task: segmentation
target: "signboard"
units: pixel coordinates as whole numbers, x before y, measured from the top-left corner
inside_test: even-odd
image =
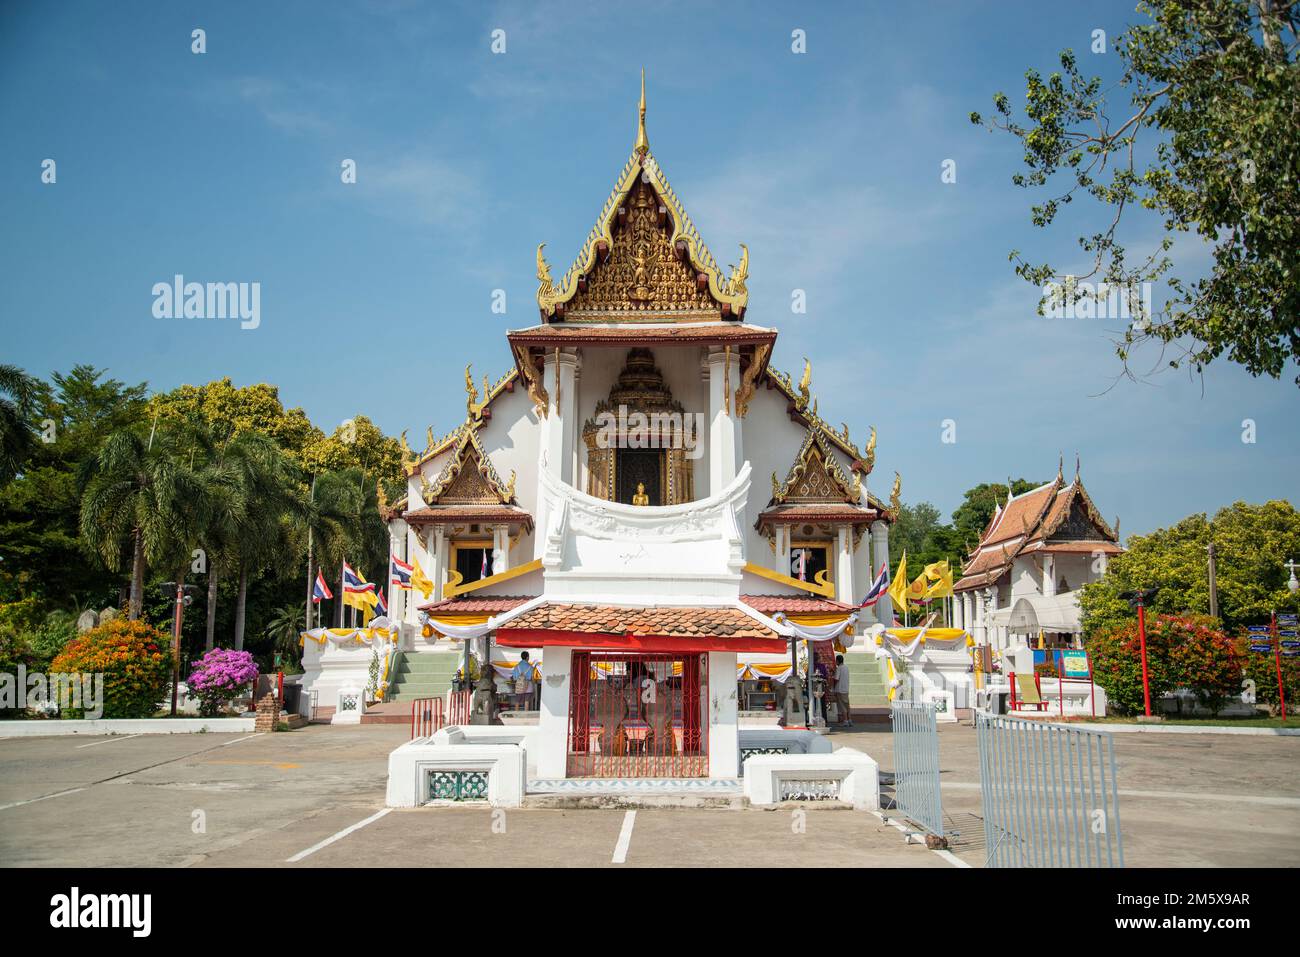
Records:
[[[1248,625],[1248,631],[1253,634],[1271,634],[1271,625]]]
[[[1273,650],[1271,644],[1261,644],[1251,643],[1249,647],[1251,651],[1258,652],[1270,652]]]
[[[1293,638],[1297,637],[1297,629],[1279,629],[1278,634],[1280,637],[1289,638]]]
[[[1300,648],[1300,640],[1282,640],[1280,643],[1283,648]]]
[[[1292,625],[1292,626],[1300,624],[1300,616],[1293,613],[1286,613],[1277,615],[1277,620],[1279,624]]]
[[[1059,652],[1059,658],[1061,673],[1065,678],[1089,678],[1091,674],[1090,666],[1086,650],[1064,649]]]

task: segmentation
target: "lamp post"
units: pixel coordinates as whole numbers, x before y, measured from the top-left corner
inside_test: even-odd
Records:
[[[172,688],[170,713],[173,718],[177,713],[181,627],[183,619],[183,609],[193,602],[193,592],[197,591],[197,586],[185,584],[181,581],[164,583],[160,586],[164,597],[174,590],[174,607],[172,646]]]
[[[1144,696],[1144,710],[1147,717],[1151,717],[1151,710],[1146,642],[1145,615],[1145,607],[1154,597],[1158,589],[1152,588],[1132,591],[1122,593],[1120,597],[1126,599],[1137,609],[1140,645],[1140,651]]]

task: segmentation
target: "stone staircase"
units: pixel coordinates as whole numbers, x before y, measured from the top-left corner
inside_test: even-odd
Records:
[[[461,657],[453,653],[408,652],[403,654],[397,670],[390,683],[391,690],[386,700],[390,702],[409,702],[416,699],[442,696],[449,690]]]
[[[873,654],[845,654],[845,661],[849,668],[850,676],[850,703],[855,714],[865,711],[869,714],[887,714],[889,709],[888,688],[883,665],[883,659],[877,659]]]

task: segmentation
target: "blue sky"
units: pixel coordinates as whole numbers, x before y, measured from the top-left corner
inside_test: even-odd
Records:
[[[42,376],[86,361],[160,390],[228,375],[240,384],[269,380],[325,429],[361,411],[390,433],[454,427],[463,409],[463,363],[496,377],[509,367],[504,331],[536,323],[534,249],[543,240],[557,276],[575,256],[633,143],[640,67],[647,68],[651,147],[723,267],[750,245],[750,322],[781,329],[774,364],[794,372],[808,355],[823,416],[863,439],[870,424],[880,431],[875,490],[903,473],[905,501],[928,499],[949,513],[968,486],[1009,476],[1050,479],[1062,449],[1070,471],[1076,449],[1095,502],[1129,534],[1235,501],[1290,497],[1299,465],[1293,368],[1280,381],[1256,380],[1224,362],[1199,379],[1168,371],[1146,383],[1114,382],[1113,321],[1036,318],[1037,292],[1012,274],[1006,254],[1016,247],[1063,265],[1081,265],[1074,238],[1101,221],[1080,208],[1046,234],[1029,225],[1030,196],[1009,183],[1021,160],[1014,140],[973,127],[966,118],[1002,89],[1020,103],[1025,68],[1051,69],[1061,48],[1075,47],[1085,68],[1112,77],[1117,57],[1087,52],[1094,28],[1113,37],[1137,18],[1134,1],[1083,3],[503,3],[18,3],[0,6],[0,258],[3,359]],[[151,286],[180,273],[195,281],[260,281],[262,326],[154,319]],[[1134,218],[1125,237],[1135,251],[1159,241],[1159,223]],[[1178,248],[1190,270],[1206,262],[1201,248]],[[40,184],[43,159],[57,160],[57,184]],[[794,288],[807,290],[807,314],[790,313]],[[357,184],[340,183],[340,163],[356,160]],[[207,53],[190,53],[193,29],[207,31]],[[490,311],[495,288],[507,291],[507,315]],[[941,443],[942,420],[957,421],[957,443]],[[791,30],[806,31],[807,53],[791,53]],[[956,160],[957,183],[940,182],[943,160]],[[489,50],[494,29],[505,30],[506,53]],[[1256,421],[1257,442],[1240,441],[1245,418]]]

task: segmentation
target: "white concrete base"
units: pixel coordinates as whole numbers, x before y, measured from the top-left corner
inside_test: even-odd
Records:
[[[157,734],[241,732],[250,734],[254,729],[254,717],[243,718],[183,718],[6,720],[0,722],[0,738],[74,735],[139,734]]]
[[[879,772],[877,763],[867,755],[855,749],[845,747],[831,753],[754,755],[744,763],[744,793],[753,806],[771,806],[782,802],[782,783],[803,784],[811,790],[823,788],[827,782],[833,782],[839,802],[850,803],[855,809],[879,809]]]
[[[825,736],[814,731],[801,729],[763,728],[741,728],[739,734],[739,746],[742,751],[763,748],[781,748],[790,754],[830,754],[833,750],[832,741]]]
[[[526,782],[525,751],[519,744],[436,744],[432,738],[418,738],[390,752],[386,803],[390,807],[417,807],[430,801],[428,774],[433,770],[487,771],[488,775],[488,801],[494,807],[516,807],[521,806]]]

